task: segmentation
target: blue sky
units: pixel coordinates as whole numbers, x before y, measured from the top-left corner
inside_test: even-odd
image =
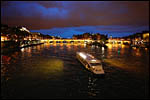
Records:
[[[110,35],[114,37],[121,37],[130,35],[137,32],[142,32],[144,28],[145,29],[149,29],[148,28],[147,26],[141,27],[125,26],[82,26],[78,27],[73,27],[57,28],[48,29],[38,30],[31,30],[31,32],[40,32],[46,34],[52,35],[55,36],[59,36],[67,38],[70,37],[68,38],[72,37],[73,33],[74,35],[81,34],[82,34],[86,32],[93,33],[97,33],[104,34],[110,36]],[[125,31],[122,31],[123,30]]]

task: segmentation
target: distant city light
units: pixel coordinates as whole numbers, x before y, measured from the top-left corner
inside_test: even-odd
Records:
[[[7,37],[3,36],[1,36],[1,41],[7,41],[8,40]]]

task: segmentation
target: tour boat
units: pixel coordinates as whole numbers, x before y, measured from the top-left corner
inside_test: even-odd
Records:
[[[85,67],[87,69],[95,74],[104,74],[105,73],[103,69],[101,61],[97,59],[93,56],[90,54],[83,52],[78,52],[77,51],[76,56],[78,59]]]

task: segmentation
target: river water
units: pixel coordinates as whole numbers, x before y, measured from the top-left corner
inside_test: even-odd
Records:
[[[141,49],[131,48],[127,46],[123,45],[113,44],[115,45],[109,44],[107,49],[99,47],[93,47],[95,46],[90,47],[82,44],[73,44],[75,45],[67,44],[52,44],[46,43],[41,45],[31,47],[23,48],[19,51],[14,52],[9,54],[1,54],[1,94],[2,98],[29,99],[29,98],[34,99],[39,99],[37,98],[43,99],[62,98],[66,99],[79,98],[83,99],[87,98],[96,99],[106,99],[111,98],[115,99],[126,98],[149,98],[149,49]],[[105,72],[105,77],[97,77],[87,70],[84,67],[76,58],[76,51],[83,51],[89,53],[93,55],[97,58],[102,60],[103,68]]]

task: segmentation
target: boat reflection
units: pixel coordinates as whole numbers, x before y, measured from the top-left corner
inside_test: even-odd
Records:
[[[97,96],[97,95],[99,92],[96,86],[97,86],[98,78],[92,75],[91,74],[88,78],[88,95],[89,97],[93,97]]]

